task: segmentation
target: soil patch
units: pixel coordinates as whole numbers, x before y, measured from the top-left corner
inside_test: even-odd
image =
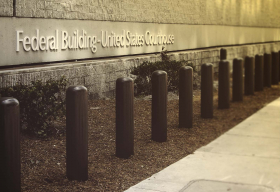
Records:
[[[193,128],[178,128],[178,97],[172,93],[168,102],[168,141],[163,143],[158,143],[151,140],[151,100],[148,98],[135,100],[135,155],[128,159],[120,159],[115,156],[115,100],[95,100],[89,101],[89,146],[88,150],[89,154],[89,180],[84,182],[70,181],[66,178],[66,144],[65,133],[61,133],[54,137],[44,140],[37,140],[29,138],[25,136],[21,136],[22,191],[60,191],[84,191],[123,191],[143,180],[158,172],[171,164],[192,153],[197,149],[207,144],[242,121],[267,104],[280,96],[280,85],[270,87],[261,92],[257,92],[252,96],[244,96],[244,102],[239,102],[231,103],[230,109],[225,109],[221,110],[217,109],[217,92],[215,92],[214,101],[214,118],[210,119],[202,119],[200,116],[200,91],[194,91],[194,121]],[[65,126],[64,119],[57,126]]]

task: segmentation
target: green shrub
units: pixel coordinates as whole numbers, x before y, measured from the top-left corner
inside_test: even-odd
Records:
[[[135,94],[136,96],[145,95],[150,95],[152,87],[151,82],[151,77],[153,72],[157,70],[162,70],[166,72],[167,72],[168,80],[168,91],[175,92],[179,91],[178,90],[179,82],[179,69],[183,66],[191,66],[193,67],[192,63],[188,63],[187,61],[173,61],[169,60],[169,58],[166,54],[166,50],[165,52],[161,52],[162,61],[153,62],[149,62],[145,61],[140,65],[132,69],[131,73],[137,76],[135,80],[134,79],[135,87]]]
[[[14,97],[19,101],[20,105],[20,115],[21,127],[22,131],[30,135],[41,137],[46,137],[50,135],[53,131],[53,121],[58,119],[60,117],[65,113],[65,93],[67,80],[63,76],[61,79],[57,80],[50,79],[43,83],[42,80],[32,81],[30,86],[20,83],[12,87],[2,88],[0,89],[0,93],[1,97]]]

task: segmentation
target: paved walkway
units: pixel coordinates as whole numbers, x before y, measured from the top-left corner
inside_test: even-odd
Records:
[[[265,107],[207,145],[166,168],[158,173],[130,188],[126,192],[219,192],[280,192],[280,98],[276,99]]]

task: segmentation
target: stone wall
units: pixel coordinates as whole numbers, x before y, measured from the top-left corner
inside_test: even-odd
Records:
[[[13,0],[0,0],[0,16],[13,16]]]
[[[74,19],[78,19],[110,21],[142,22],[161,23],[203,24],[220,25],[254,26],[263,27],[280,27],[279,19],[280,17],[280,12],[278,8],[280,5],[280,0],[172,0],[174,1],[166,0],[157,1],[155,0],[120,0],[116,1],[100,0],[16,0],[16,17],[23,17],[48,18]],[[8,16],[12,16],[12,0],[0,0],[0,15]]]
[[[110,59],[96,60],[82,61],[71,63],[58,63],[51,65],[47,65],[40,67],[34,67],[19,69],[14,68],[12,69],[2,69],[0,72],[0,87],[5,87],[12,86],[19,82],[29,85],[32,80],[42,79],[44,81],[50,78],[57,79],[64,75],[69,81],[68,85],[84,85],[87,87],[90,94],[90,98],[96,98],[113,97],[115,93],[115,82],[117,78],[130,76],[131,68],[139,65],[144,61],[150,61],[154,62],[160,59],[160,55],[134,56]],[[200,75],[200,66],[204,63],[212,63],[214,66],[215,72],[218,72],[218,64],[220,57],[220,47],[218,48],[212,48],[200,50],[194,50],[178,52],[169,54],[172,60],[183,60],[192,62]],[[253,56],[257,54],[269,53],[280,50],[280,42],[272,43],[223,47],[227,50],[228,60],[232,63],[233,58],[243,58],[248,55]]]

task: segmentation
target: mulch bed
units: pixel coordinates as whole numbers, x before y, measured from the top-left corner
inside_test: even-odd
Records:
[[[70,191],[123,191],[156,173],[173,163],[186,156],[193,153],[197,149],[207,144],[242,121],[267,104],[280,96],[280,85],[270,87],[261,92],[257,92],[252,96],[244,96],[244,102],[239,102],[231,103],[230,109],[217,110],[217,92],[215,92],[214,101],[214,118],[210,119],[202,119],[200,116],[200,91],[194,91],[194,111],[193,128],[178,128],[178,99],[169,100],[168,105],[168,141],[163,143],[158,143],[151,140],[151,100],[135,99],[135,144],[134,155],[128,159],[120,159],[115,156],[115,100],[97,100],[89,101],[89,146],[88,150],[89,154],[89,180],[84,182],[70,181],[66,178],[66,141],[65,134],[58,134],[45,140],[34,139],[23,135],[21,137],[21,154],[22,176],[22,191]],[[65,121],[63,120],[59,125],[65,129]]]

